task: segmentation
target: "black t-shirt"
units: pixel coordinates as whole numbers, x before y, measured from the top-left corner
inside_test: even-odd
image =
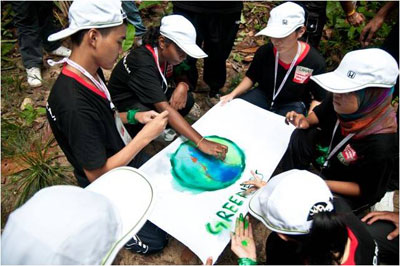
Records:
[[[85,187],[90,183],[82,169],[92,170],[100,168],[106,163],[107,159],[119,151],[125,146],[116,128],[114,117],[114,112],[111,110],[109,101],[106,98],[98,89],[64,67],[62,72],[54,84],[48,99],[47,112],[47,117],[55,137],[59,145],[65,154],[68,160],[73,166],[80,186]]]
[[[351,239],[349,256],[344,264],[352,261],[356,265],[366,265],[377,264],[378,248],[372,237],[368,232],[364,225],[351,211],[344,201],[339,198],[335,198],[334,203],[336,212],[340,214],[342,220],[345,224],[350,238]],[[274,231],[269,236],[266,243],[266,258],[267,256],[266,264],[273,265],[280,265],[284,264],[289,265],[299,265],[304,264],[300,256],[297,252],[298,245],[295,242],[282,240]]]
[[[177,7],[189,11],[196,13],[213,14],[229,14],[239,12],[241,12],[243,5],[242,1],[174,1],[173,3],[175,7]]]
[[[337,151],[329,161],[328,167],[324,168],[321,173],[324,178],[328,180],[349,181],[359,184],[362,196],[350,199],[359,206],[366,204],[373,204],[380,200],[385,193],[390,177],[396,166],[396,162],[398,159],[398,150],[396,150],[398,139],[396,133],[389,133],[387,134],[377,134],[369,135],[360,139],[356,139],[352,138]],[[320,122],[319,126],[324,130],[325,142],[329,144],[337,118],[336,114],[334,110],[331,95],[326,100],[314,109],[314,111]],[[341,133],[340,126],[339,125],[334,137],[331,150],[345,137]]]
[[[320,55],[316,49],[307,44],[306,48],[300,56],[288,77],[284,86],[274,102],[277,104],[284,104],[293,102],[302,101],[308,106],[311,100],[310,93],[311,93],[314,99],[321,102],[325,96],[325,91],[318,85],[310,79],[310,76],[324,73],[326,69],[324,58]],[[267,101],[271,102],[273,98],[275,63],[275,50],[271,42],[258,49],[250,66],[246,74],[254,83],[259,82],[259,88],[266,92]],[[276,87],[276,91],[277,91],[288,70],[290,65],[285,64],[279,60]]]
[[[108,86],[113,102],[119,111],[126,111],[132,107],[136,102],[151,107],[156,103],[166,101],[168,100],[165,94],[166,86],[164,83],[152,53],[144,46],[142,46],[133,50],[126,56],[119,61],[113,70],[109,81]],[[171,84],[173,73],[172,65],[167,65],[165,69],[161,69],[168,82],[169,86],[174,86]]]

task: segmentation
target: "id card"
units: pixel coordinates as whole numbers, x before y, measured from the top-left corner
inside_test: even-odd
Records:
[[[115,124],[123,142],[124,142],[126,146],[132,139],[130,135],[123,124],[118,112],[116,111],[114,111]]]
[[[308,68],[301,66],[297,66],[295,72],[293,80],[293,82],[297,83],[302,84],[308,83],[308,81],[312,75],[313,69]]]

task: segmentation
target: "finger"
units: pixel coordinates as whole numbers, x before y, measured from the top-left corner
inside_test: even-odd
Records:
[[[161,119],[169,117],[168,116],[169,112],[166,110],[161,113],[156,116]]]
[[[240,217],[236,218],[235,231],[235,237],[237,237],[238,236],[240,231],[238,230],[240,230],[239,226],[240,228],[239,218]]]
[[[242,213],[240,213],[239,220],[239,236],[242,237],[244,236],[244,218]]]
[[[261,181],[261,180],[255,172],[251,170],[251,172],[252,176],[256,179],[254,180],[260,181]],[[251,181],[250,179],[249,181]]]
[[[242,193],[246,196],[252,194],[255,190],[256,192],[256,188],[250,188],[248,189],[243,192]]]
[[[376,215],[372,217],[368,220],[367,224],[370,225],[379,220],[385,220],[384,217],[385,219],[385,215]]]
[[[387,237],[388,240],[392,240],[398,236],[399,234],[399,228],[396,228],[395,230],[390,233]]]
[[[204,265],[212,265],[213,261],[213,258],[212,257],[208,257],[206,261],[206,264]]]
[[[248,224],[249,228],[248,226],[249,230],[249,238],[252,239],[253,239],[253,232],[252,225],[249,220],[249,226]]]
[[[364,222],[365,222],[373,216],[377,214],[376,212],[371,212],[369,213],[362,218],[361,221]]]
[[[249,218],[247,215],[244,219],[244,235],[245,237],[249,237]]]

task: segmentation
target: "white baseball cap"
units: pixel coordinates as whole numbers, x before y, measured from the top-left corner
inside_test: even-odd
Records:
[[[69,26],[65,29],[53,34],[48,37],[48,41],[54,41],[62,39],[72,35],[77,32],[84,29],[99,28],[107,28],[121,25],[126,16],[121,7],[121,0],[74,0],[70,6],[68,15],[69,19]]]
[[[190,21],[183,16],[179,15],[170,15],[162,18],[161,23],[160,30],[160,34],[165,37],[171,40],[179,47],[188,55],[194,58],[204,58],[208,56],[196,43],[196,31],[194,27]]]
[[[262,222],[268,228],[273,231],[289,235],[295,235],[308,234],[311,228],[313,215],[319,212],[330,212],[334,208],[332,202],[333,197],[328,187],[322,178],[308,171],[295,169],[280,174],[274,177],[250,199],[249,206],[249,210],[251,214]]]
[[[346,54],[340,63],[337,69],[332,72],[311,76],[311,79],[326,90],[335,93],[346,93],[355,91],[370,87],[375,87],[390,88],[395,85],[399,72],[399,68],[395,59],[388,53],[382,49],[374,48],[370,48],[360,50],[352,51]]]
[[[275,38],[283,38],[289,35],[293,32],[299,27],[304,26],[305,20],[305,12],[303,8],[299,5],[292,2],[286,2],[274,8],[270,11],[270,16],[268,20],[267,27],[262,30],[255,35],[263,35]]]
[[[121,248],[129,239],[137,233],[146,221],[153,203],[153,189],[146,177],[139,170],[129,167],[119,167],[105,174],[84,189],[76,186],[54,186],[42,189],[21,207],[11,213],[2,235],[2,264],[90,264],[94,265],[103,264],[110,265]]]

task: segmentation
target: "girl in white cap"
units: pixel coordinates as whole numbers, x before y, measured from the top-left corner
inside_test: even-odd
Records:
[[[304,20],[305,13],[303,8],[296,4],[291,2],[287,2],[276,7],[271,10],[267,27],[255,35],[265,35],[270,37],[271,42],[259,48],[256,53],[250,67],[241,83],[230,93],[221,97],[222,105],[237,97],[241,98],[260,107],[278,114],[283,115],[290,111],[295,111],[305,115],[323,100],[325,95],[324,90],[310,80],[310,76],[323,73],[325,72],[325,59],[319,54],[317,50],[306,43],[298,41],[305,32]],[[254,89],[250,90],[256,82],[259,86]]]
[[[131,113],[139,110],[146,111],[154,108],[160,112],[165,110],[169,112],[168,120],[169,124],[175,131],[191,140],[200,151],[224,160],[227,150],[227,146],[207,140],[194,129],[190,125],[183,117],[188,114],[194,103],[193,97],[189,89],[188,80],[183,74],[185,65],[174,69],[175,66],[183,62],[187,55],[196,58],[203,58],[207,56],[196,44],[196,32],[194,26],[184,17],[180,15],[163,16],[160,28],[151,28],[143,37],[143,45],[133,50],[118,62],[113,71],[109,83],[111,96],[119,111]],[[141,128],[136,126],[132,126],[127,128],[133,133]]]
[[[159,113],[152,111],[135,113],[133,117],[127,119],[127,113],[118,113],[112,101],[101,69],[111,69],[122,51],[122,43],[125,38],[126,26],[124,22],[124,16],[121,12],[121,0],[74,0],[69,10],[69,27],[59,32],[49,36],[50,42],[71,36],[72,48],[71,56],[61,61],[64,65],[50,93],[47,104],[47,117],[57,142],[74,168],[74,173],[81,187],[85,187],[105,173],[118,167],[129,165],[138,168],[149,157],[140,152],[146,145],[160,134],[166,125],[168,112]],[[161,250],[166,244],[166,233],[149,222],[139,234],[146,246],[136,245],[141,252],[156,250]],[[123,124],[133,120],[146,125],[132,140]],[[135,244],[142,243],[133,239]],[[131,202],[131,204],[140,204],[140,202]],[[146,241],[152,239],[152,244]]]
[[[361,222],[348,208],[344,202],[333,197],[327,185],[319,176],[304,170],[292,170],[280,174],[272,178],[266,185],[254,180],[245,182],[255,186],[259,189],[249,201],[249,213],[260,221],[273,232],[269,235],[266,244],[266,264],[280,265],[285,264],[289,265],[314,264],[324,265],[331,264],[354,265],[364,265],[377,264],[377,246]],[[239,264],[246,265],[256,265],[256,250],[252,232],[252,228],[248,217],[237,221],[235,233],[231,235],[232,239],[231,247],[233,251],[239,258]]]
[[[391,177],[398,179],[398,167],[399,163],[397,125],[395,112],[391,104],[393,89],[398,76],[399,68],[394,58],[390,54],[380,49],[373,48],[369,49],[352,51],[345,55],[338,68],[332,72],[311,77],[316,82],[326,90],[333,93],[307,117],[295,112],[287,113],[286,120],[298,128],[293,132],[288,149],[282,160],[283,170],[295,169],[307,169],[312,161],[321,170],[321,175],[326,181],[332,192],[339,194],[345,198],[354,210],[362,209],[378,202],[384,195]],[[316,149],[317,144],[325,148]]]

